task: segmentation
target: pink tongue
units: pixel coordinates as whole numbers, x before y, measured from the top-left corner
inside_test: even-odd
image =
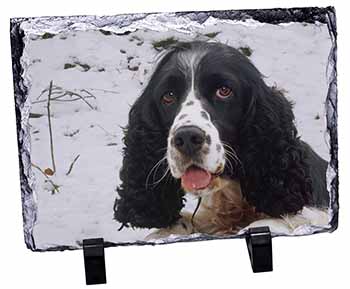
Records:
[[[202,169],[197,167],[192,166],[186,170],[185,174],[181,177],[182,185],[185,189],[189,190],[194,189],[196,190],[205,188],[210,184],[211,178],[211,174],[208,172]]]

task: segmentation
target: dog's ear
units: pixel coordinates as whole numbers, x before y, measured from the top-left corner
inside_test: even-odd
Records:
[[[152,84],[155,80],[151,80],[143,93],[132,107],[129,113],[129,119],[128,126],[125,130],[124,145],[125,143],[123,164],[120,174],[121,184],[117,190],[119,194],[115,202],[114,211],[114,216],[116,220],[127,226],[146,228],[160,228],[170,226],[180,218],[179,213],[183,206],[183,192],[179,180],[175,180],[170,174],[165,156],[166,154],[168,132],[162,127],[155,107],[151,100],[152,88]]]
[[[240,155],[244,166],[245,174],[242,186],[243,193],[248,201],[259,211],[277,218],[286,213],[295,213],[310,202],[312,187],[309,168],[306,162],[304,152],[294,124],[294,117],[292,109],[292,103],[287,100],[281,91],[266,86],[262,79],[253,84],[250,89],[251,99],[247,106],[247,114],[241,127],[240,144]]]

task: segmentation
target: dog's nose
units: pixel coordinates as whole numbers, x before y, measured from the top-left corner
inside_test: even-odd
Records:
[[[205,140],[205,133],[199,128],[195,126],[188,126],[184,127],[180,127],[180,128],[176,130],[174,137],[174,143],[176,148],[182,153],[188,156],[192,156],[193,155],[201,149]]]

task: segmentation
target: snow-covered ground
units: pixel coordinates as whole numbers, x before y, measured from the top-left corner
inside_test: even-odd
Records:
[[[140,29],[127,35],[119,35],[98,31],[73,31],[61,33],[53,37],[31,37],[25,48],[25,53],[31,63],[26,74],[32,79],[29,95],[32,104],[31,113],[40,115],[36,118],[30,118],[31,132],[31,142],[33,170],[36,180],[34,188],[38,205],[37,220],[33,233],[37,248],[41,249],[61,245],[76,246],[83,238],[102,237],[107,241],[116,242],[131,242],[143,239],[151,230],[137,230],[125,229],[118,231],[120,225],[113,220],[113,206],[116,195],[115,187],[119,184],[119,172],[122,161],[121,151],[123,146],[121,125],[125,127],[130,106],[140,94],[146,83],[159,53],[153,46],[152,42],[172,37],[179,40],[190,40],[197,39],[223,42],[237,48],[248,46],[252,51],[251,60],[266,77],[266,82],[271,85],[275,84],[286,90],[286,96],[295,102],[295,114],[300,135],[325,159],[329,159],[329,147],[327,140],[324,103],[327,92],[326,70],[331,43],[326,25],[294,23],[286,25],[262,25],[250,26],[217,20],[212,25],[198,26],[190,34],[172,30],[160,32],[149,29]],[[67,95],[59,100],[75,100],[73,101],[51,101],[51,116],[56,173],[49,177],[59,190],[52,193],[52,185],[37,167],[43,169],[52,168],[51,160],[47,108],[47,93],[40,95],[43,90],[48,88],[50,81],[63,90],[75,92],[82,96],[89,96],[85,102],[78,97]],[[73,161],[79,155],[68,176],[67,173]],[[220,32],[215,36],[205,33]],[[191,200],[187,206],[194,205]],[[56,93],[52,97],[61,95]]]

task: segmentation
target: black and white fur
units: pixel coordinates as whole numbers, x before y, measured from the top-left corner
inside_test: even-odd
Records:
[[[125,131],[125,145],[123,167],[121,173],[122,184],[118,189],[119,196],[115,203],[115,219],[127,226],[147,228],[168,228],[176,224],[181,217],[180,212],[184,205],[184,192],[180,179],[188,167],[195,165],[223,179],[239,181],[244,199],[258,211],[270,216],[273,223],[288,220],[296,216],[296,224],[305,223],[326,225],[328,221],[326,210],[328,206],[329,196],[326,187],[326,176],[327,162],[317,155],[308,144],[299,139],[295,125],[292,105],[279,90],[267,86],[260,73],[248,59],[234,48],[223,44],[202,42],[177,43],[160,60],[147,86],[130,111],[128,127]],[[175,147],[174,136],[181,127],[197,127],[205,134],[205,141],[199,151],[190,156],[185,156]],[[232,89],[233,95],[227,99],[218,99],[214,94],[221,85]],[[217,187],[191,192],[198,196],[210,196]],[[305,208],[315,209],[314,220],[301,217]],[[172,99],[171,103],[163,102],[164,95],[171,95]]]

